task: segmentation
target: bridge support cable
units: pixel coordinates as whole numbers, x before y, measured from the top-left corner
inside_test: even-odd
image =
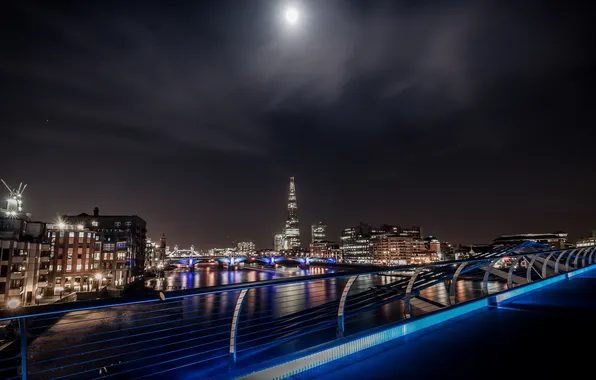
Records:
[[[344,314],[347,296],[352,285],[359,276],[357,275],[349,278],[346,284],[343,289],[339,304],[337,318],[337,324],[336,335],[339,339],[339,337],[343,337],[345,332],[344,321]]]
[[[481,268],[481,269],[485,270],[485,272],[482,284],[482,290],[483,294],[487,295],[489,294],[488,289],[488,282],[489,276],[491,273],[495,264],[500,260],[503,258],[498,258],[493,260],[492,260],[489,265]]]
[[[229,348],[229,362],[231,367],[235,366],[236,361],[237,343],[237,339],[238,323],[242,306],[246,295],[249,289],[243,289],[240,293],[236,302],[233,316],[231,326]]]
[[[411,318],[412,314],[411,309],[411,295],[413,287],[417,277],[421,273],[421,269],[417,268],[414,273],[414,274],[410,279],[407,286],[406,290],[405,299],[406,307],[405,314],[405,318],[407,319]]]

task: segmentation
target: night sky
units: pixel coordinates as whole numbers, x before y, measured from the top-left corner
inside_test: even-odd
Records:
[[[566,230],[576,239],[596,228],[594,62],[594,7],[587,1],[286,1],[50,1],[4,1],[1,17],[0,99],[3,161],[0,176],[11,183],[26,182],[25,207],[37,220],[50,221],[63,214],[91,213],[96,205],[104,214],[137,214],[147,220],[150,237],[157,238],[165,231],[171,245],[204,247],[229,246],[235,240],[252,239],[261,248],[272,247],[272,235],[284,228],[289,177],[295,176],[303,242],[310,241],[310,223],[325,219],[335,241],[341,228],[359,223],[421,225],[425,234],[460,243],[485,243],[504,233]],[[299,4],[300,20],[294,27],[284,22],[282,10],[289,3]]]

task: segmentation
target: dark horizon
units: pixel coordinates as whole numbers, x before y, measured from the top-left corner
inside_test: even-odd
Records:
[[[567,231],[572,242],[596,229],[596,214],[593,142],[596,137],[593,99],[595,55],[592,39],[594,5],[581,2],[431,1],[414,3],[407,1],[219,1],[175,3],[160,1],[130,2],[8,1],[2,16],[3,58],[0,67],[4,164],[0,176],[13,186],[26,182],[25,209],[37,220],[51,222],[59,215],[91,214],[96,205],[102,214],[137,214],[146,220],[152,240],[165,233],[170,245],[201,248],[228,246],[233,241],[254,240],[259,248],[273,247],[273,236],[284,228],[289,177],[295,176],[302,245],[310,241],[310,224],[325,219],[331,240],[338,240],[340,229],[360,223],[422,225],[423,233],[461,244],[486,244],[502,234]],[[280,21],[280,6],[299,4],[302,18],[292,27]]]

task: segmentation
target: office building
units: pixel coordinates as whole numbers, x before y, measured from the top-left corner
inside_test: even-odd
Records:
[[[285,237],[283,233],[278,233],[280,234],[275,234],[274,239],[274,250],[278,252],[280,252],[286,250],[286,242]]]
[[[341,256],[340,250],[340,246],[336,243],[329,241],[323,240],[314,242],[309,245],[310,257],[317,258],[332,258],[338,260]]]
[[[341,259],[346,262],[351,263],[372,263],[372,256],[370,238],[371,240],[371,226],[361,223],[357,226],[344,229],[341,233],[340,240]]]
[[[313,243],[317,242],[324,241],[327,239],[327,225],[323,222],[319,222],[317,223],[312,225],[311,228],[311,235],[312,239],[311,242]]]

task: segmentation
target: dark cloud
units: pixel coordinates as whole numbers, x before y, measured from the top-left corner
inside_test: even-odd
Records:
[[[589,151],[594,119],[591,71],[594,64],[592,6],[584,2],[434,1],[301,1],[305,16],[300,28],[285,28],[278,17],[286,1],[205,1],[197,3],[145,2],[12,2],[3,14],[2,117],[6,156],[15,161],[1,176],[30,183],[32,211],[44,219],[59,213],[88,211],[96,204],[113,213],[137,212],[146,218],[154,237],[165,231],[178,245],[228,244],[231,239],[257,239],[260,246],[270,246],[269,237],[283,226],[287,176],[296,175],[303,231],[314,220],[327,219],[333,231],[359,221],[421,224],[436,236],[463,241],[484,241],[500,233],[542,229],[568,229],[577,236],[593,228],[591,194],[596,184],[588,175],[595,161]],[[560,185],[576,181],[578,186]]]

